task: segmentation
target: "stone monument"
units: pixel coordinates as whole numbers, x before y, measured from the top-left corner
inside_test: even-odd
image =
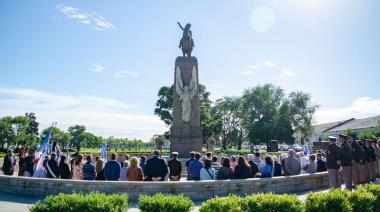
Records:
[[[178,152],[180,157],[188,157],[190,151],[202,152],[202,133],[200,125],[199,96],[198,63],[197,58],[191,56],[191,51],[194,45],[191,37],[190,24],[187,24],[185,28],[183,37],[180,42],[180,47],[184,48],[183,43],[190,37],[191,39],[190,50],[183,51],[183,57],[177,57],[175,62],[174,73],[173,107],[173,120],[171,128],[170,149],[171,152]],[[185,52],[187,55],[185,58]]]

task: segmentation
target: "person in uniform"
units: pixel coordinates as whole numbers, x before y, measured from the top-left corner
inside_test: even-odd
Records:
[[[360,146],[358,142],[356,140],[356,133],[352,133],[350,136],[350,141],[352,149],[352,160],[351,162],[353,166],[352,167],[352,176],[354,187],[358,186],[360,183],[360,176],[359,163],[362,162],[360,156]]]
[[[214,154],[214,150],[216,142],[213,136],[209,136],[211,137],[208,139],[208,151],[212,153],[213,154]]]
[[[339,136],[339,140],[341,143],[341,152],[339,160],[338,159],[337,164],[341,165],[343,173],[343,175],[345,186],[346,189],[351,191],[352,189],[352,149],[351,145],[347,142],[347,136],[343,134],[340,134]]]
[[[164,144],[163,139],[162,141],[161,135],[158,135],[158,136],[155,141],[156,147],[156,149],[160,151],[161,153],[162,151],[162,147]]]
[[[168,162],[168,166],[170,171],[169,173],[169,177],[170,181],[180,181],[181,177],[182,168],[182,164],[181,160],[178,160],[178,152],[172,152],[172,155],[173,159],[169,161]]]
[[[370,183],[370,156],[369,149],[368,147],[365,139],[362,140],[363,144],[362,148],[364,149],[364,154],[366,159],[365,164],[365,183]]]
[[[376,180],[375,169],[376,164],[375,164],[377,159],[376,156],[375,150],[373,146],[371,145],[373,142],[373,140],[367,139],[367,144],[369,151],[369,155],[370,159],[369,166],[370,177],[370,181],[374,181]]]
[[[339,175],[339,170],[340,166],[338,163],[338,161],[340,157],[340,149],[338,145],[336,143],[336,137],[330,136],[329,137],[329,145],[327,149],[326,156],[326,166],[328,173],[330,184],[330,188],[340,188],[341,186],[341,179]]]
[[[365,167],[366,159],[365,150],[363,148],[364,145],[362,141],[360,140],[356,141],[359,143],[360,149],[360,159],[359,163],[360,177],[360,183],[363,184],[366,182],[366,171]]]
[[[375,147],[377,159],[377,177],[380,177],[380,145],[379,147],[380,143],[380,139],[375,143]]]

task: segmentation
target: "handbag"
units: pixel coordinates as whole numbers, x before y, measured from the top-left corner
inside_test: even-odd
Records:
[[[210,173],[207,168],[206,170],[212,179],[214,179],[214,178]]]

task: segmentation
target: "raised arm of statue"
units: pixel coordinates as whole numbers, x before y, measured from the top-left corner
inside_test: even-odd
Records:
[[[179,98],[182,98],[183,88],[184,90],[183,83],[180,69],[177,65],[176,70],[176,84],[175,82],[176,86],[175,84],[176,93],[181,97]]]
[[[178,21],[177,23],[182,30],[184,30],[180,23]]]
[[[190,99],[194,98],[193,97],[198,91],[197,81],[196,68],[197,67],[193,66],[192,73],[192,77],[190,81],[189,87],[190,93]]]

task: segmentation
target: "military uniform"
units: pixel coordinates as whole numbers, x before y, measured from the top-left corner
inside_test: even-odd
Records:
[[[365,150],[363,149],[363,145],[362,141],[359,140],[358,142],[360,147],[360,159],[361,159],[359,163],[360,177],[360,183],[362,184],[366,182],[366,178],[365,175],[366,177],[365,169],[366,171],[365,167],[366,159]]]
[[[354,187],[360,184],[360,174],[359,163],[361,160],[360,156],[361,152],[361,149],[359,143],[355,140],[354,140],[351,142],[352,152],[352,175]],[[356,136],[354,135],[350,135],[354,138],[352,139],[355,139]]]
[[[362,148],[364,149],[365,161],[365,168],[364,166],[365,170],[364,169],[365,176],[365,183],[369,183],[370,181],[370,156],[369,149],[365,142],[364,140]]]
[[[371,145],[372,141],[368,141],[369,143],[369,147],[368,145],[370,159],[369,166],[370,177],[370,181],[374,181],[376,180],[375,169],[377,157],[376,159],[376,153],[374,147]]]
[[[352,190],[352,148],[350,144],[346,141],[346,136],[342,134],[338,136],[340,137],[342,143],[341,146],[341,153],[339,161],[342,168],[343,173],[343,177],[346,189],[348,190]]]
[[[340,149],[335,142],[336,142],[336,137],[334,137],[330,136],[329,138],[330,144],[327,149],[326,156],[326,167],[328,172],[330,184],[330,188],[340,188],[341,184],[341,179],[339,175],[339,171],[340,165],[336,163],[339,160],[340,156]]]
[[[377,158],[377,175],[375,176],[380,177],[380,149],[376,141],[376,144],[374,148],[375,148],[375,150]]]
[[[208,140],[208,150],[210,153],[211,151],[213,155],[214,154],[214,150],[216,142],[214,138],[212,137],[211,136]]]

